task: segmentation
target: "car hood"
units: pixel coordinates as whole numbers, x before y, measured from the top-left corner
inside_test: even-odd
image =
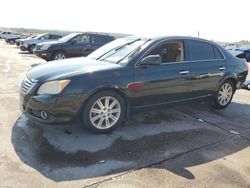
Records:
[[[45,42],[39,43],[39,46],[43,45],[47,45],[60,44],[64,42],[59,41],[48,41],[50,42]]]
[[[106,70],[117,69],[121,67],[121,65],[103,62],[97,61],[89,58],[83,57],[79,57],[81,58],[74,58],[62,60],[53,61],[38,65],[29,70],[28,74],[27,72],[27,77],[31,80],[41,82],[43,82],[51,80],[66,79],[72,76],[75,76],[80,75],[86,73],[92,73],[98,71]]]

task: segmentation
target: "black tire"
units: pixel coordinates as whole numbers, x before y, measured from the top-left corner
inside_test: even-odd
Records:
[[[234,83],[232,81],[228,80],[225,81],[221,84],[214,97],[213,100],[212,106],[217,109],[223,109],[225,108],[230,104],[236,89]],[[222,89],[222,87],[225,87],[225,85],[228,85],[228,88],[230,85],[232,92],[232,94],[227,98],[229,99],[225,100],[225,104],[222,104],[222,103],[219,98],[221,95],[220,93]]]
[[[84,105],[83,109],[81,113],[81,118],[83,122],[85,127],[89,130],[95,133],[105,133],[110,132],[120,125],[123,120],[125,116],[126,107],[125,103],[123,99],[118,93],[111,91],[103,91],[98,93],[97,93],[90,97]],[[112,116],[114,117],[111,111],[107,112],[108,110],[107,108],[105,120],[103,120],[105,115],[103,111],[100,113],[96,113],[96,116],[101,116],[101,118],[97,119],[93,124],[91,121],[91,117],[93,113],[94,112],[91,112],[92,107],[95,108],[100,106],[96,103],[99,99],[106,104],[105,97],[110,97],[109,103],[111,108],[113,108],[110,110],[116,110],[120,108],[120,113],[118,113],[116,119],[119,119],[115,122],[114,120],[112,123],[113,118],[110,117]],[[99,124],[102,119],[101,127],[103,128],[97,128],[94,124],[94,123]],[[120,103],[116,105],[118,106],[111,107],[114,101]],[[111,127],[106,127],[108,123],[109,126],[110,124],[114,123]],[[112,114],[108,118],[108,113]],[[106,119],[108,119],[107,121],[106,123]],[[118,115],[118,114],[119,114],[119,118]]]
[[[9,42],[12,46],[14,44],[14,40],[10,40]]]
[[[32,45],[28,46],[28,50],[32,55],[33,53],[33,51],[35,47],[35,45]]]
[[[56,57],[60,56],[63,57],[63,56],[65,57],[60,59],[64,59],[67,58],[66,54],[65,53],[61,51],[58,51],[54,53],[52,57],[52,60],[60,60]]]

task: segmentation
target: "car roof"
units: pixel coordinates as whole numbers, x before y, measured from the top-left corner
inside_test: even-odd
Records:
[[[155,42],[159,42],[163,40],[194,40],[202,42],[208,43],[219,46],[218,44],[212,41],[211,41],[204,39],[195,37],[185,36],[155,36],[151,37],[137,36],[132,35],[124,38],[138,39],[151,40]]]

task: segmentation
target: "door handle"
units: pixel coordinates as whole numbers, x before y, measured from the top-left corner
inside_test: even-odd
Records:
[[[218,70],[222,71],[226,69],[226,67],[219,67]]]
[[[189,71],[183,71],[179,72],[182,76],[183,75],[189,74]]]

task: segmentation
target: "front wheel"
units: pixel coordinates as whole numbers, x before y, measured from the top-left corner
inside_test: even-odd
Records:
[[[32,45],[28,47],[28,51],[33,54],[33,53],[35,46],[36,45]]]
[[[110,91],[104,91],[94,95],[88,100],[84,106],[84,107],[83,111],[81,115],[85,126],[90,130],[97,133],[105,133],[109,132],[121,124],[122,120],[124,119],[125,113],[125,104],[123,98],[118,94],[114,92]]]
[[[57,52],[53,55],[52,60],[59,60],[67,58],[66,57],[66,55],[62,52]]]
[[[233,97],[235,91],[235,87],[233,83],[229,80],[223,82],[217,92],[214,99],[214,104],[213,106],[218,109],[223,109],[229,105]]]

